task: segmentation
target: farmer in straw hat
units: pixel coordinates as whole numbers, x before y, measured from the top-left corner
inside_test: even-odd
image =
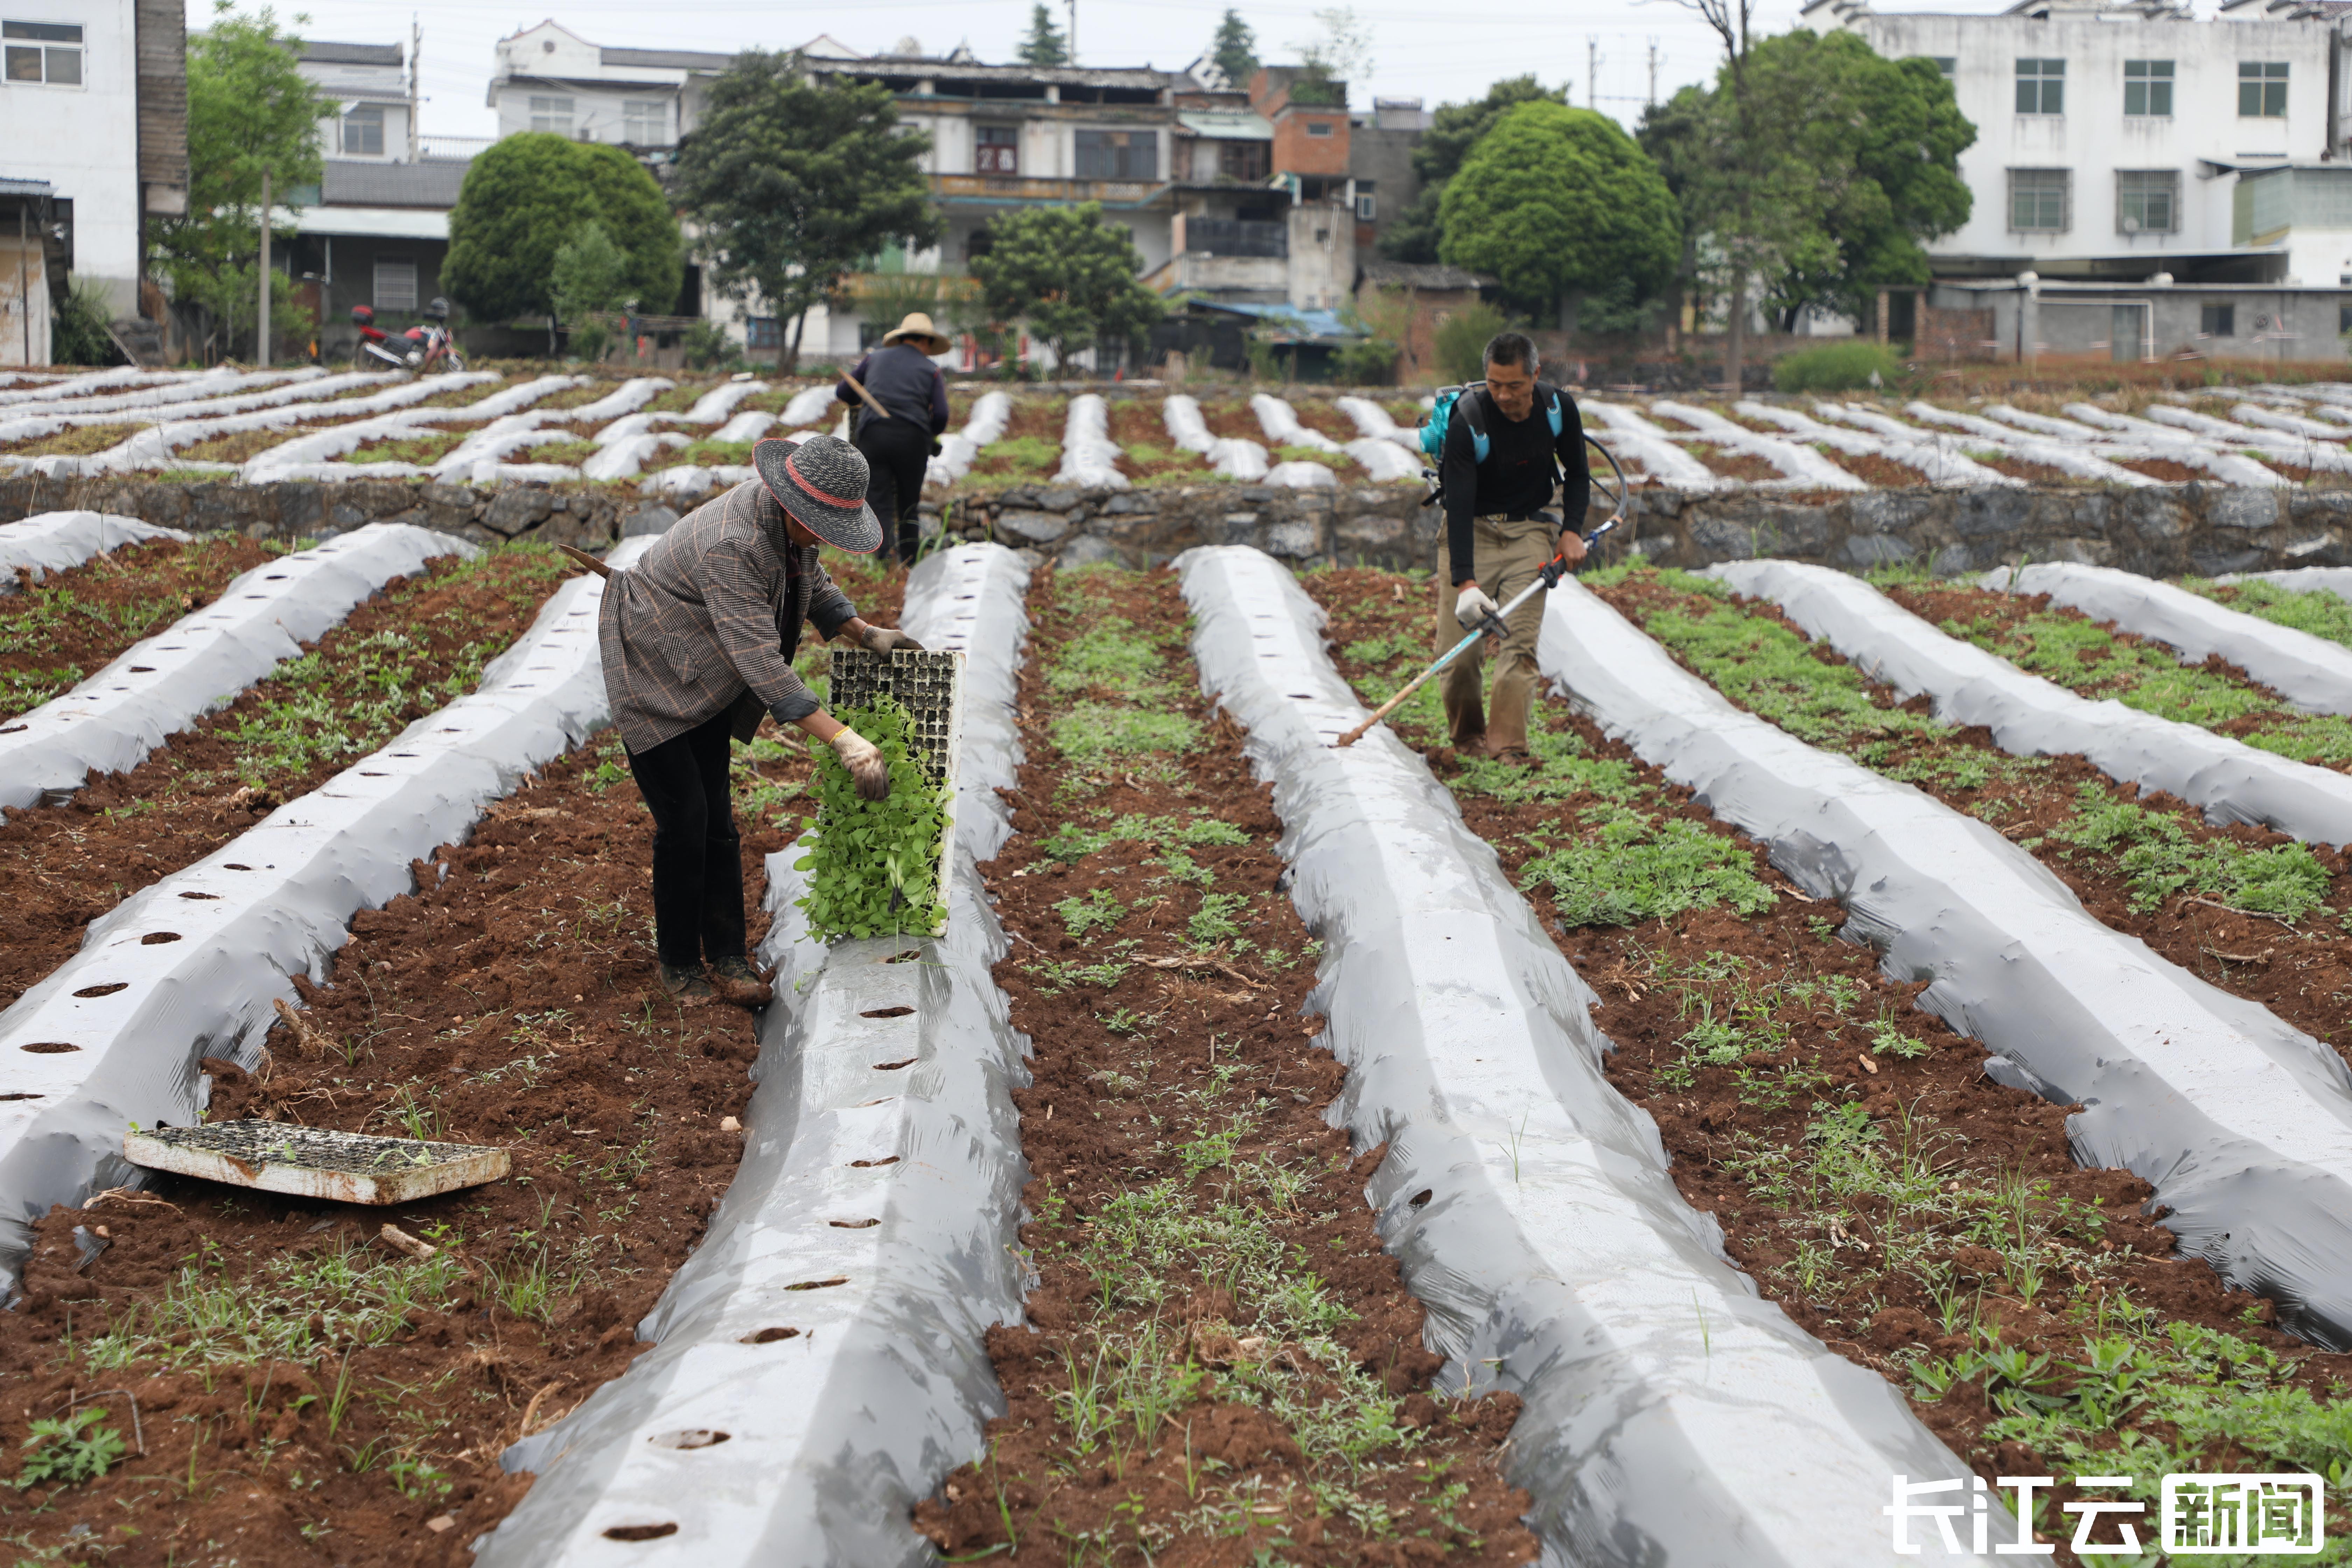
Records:
[[[836,398],[854,406],[854,443],[865,456],[874,477],[868,498],[880,518],[896,522],[897,554],[902,563],[912,564],[919,540],[918,511],[928,463],[950,418],[945,382],[930,356],[945,353],[950,344],[924,312],[913,312],[882,340],[882,347],[861,361],[850,374],[887,416],[877,416],[845,381],[837,385]]]
[[[877,653],[921,646],[901,631],[867,624],[819,563],[819,543],[862,555],[880,547],[882,528],[867,502],[868,462],[854,447],[824,435],[762,441],[752,451],[757,476],[682,518],[632,567],[608,575],[598,627],[609,704],[655,827],[652,874],[657,956],[664,990],[688,1005],[719,997],[746,1007],[766,1004],[772,993],[747,958],[742,869],[729,788],[730,737],[749,741],[765,713],[835,748],[866,799],[881,799],[888,790],[887,768],[877,746],[827,713],[792,667],[802,625]]]

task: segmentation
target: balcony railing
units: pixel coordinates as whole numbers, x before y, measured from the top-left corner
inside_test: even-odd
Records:
[[[1280,222],[1187,218],[1183,226],[1183,246],[1187,253],[1203,253],[1222,257],[1284,258],[1287,256],[1287,226]]]

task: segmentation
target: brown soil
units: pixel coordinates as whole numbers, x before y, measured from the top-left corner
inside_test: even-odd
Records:
[[[2156,458],[2111,458],[2117,466],[2168,483],[2211,482],[2210,476],[2205,472],[2168,459]]]
[[[387,1211],[245,1194],[177,1177],[41,1221],[22,1310],[0,1317],[0,1445],[17,1453],[28,1423],[96,1384],[137,1398],[146,1443],[100,1480],[52,1493],[16,1541],[30,1551],[95,1550],[131,1565],[225,1559],[256,1566],[460,1563],[531,1484],[499,1469],[504,1447],[566,1415],[642,1350],[634,1335],[733,1176],[756,1045],[751,1016],[723,1005],[680,1009],[658,987],[646,888],[652,827],[610,731],[559,761],[497,806],[464,847],[443,847],[420,890],[359,915],[322,987],[298,977],[306,1041],[280,1024],[257,1079],[214,1058],[210,1121],[246,1117],[501,1144],[513,1157],[512,1179]],[[737,805],[752,942],[763,935],[764,859],[801,830],[808,763],[787,747],[738,752]],[[205,1338],[171,1333],[170,1303],[206,1286],[236,1298],[235,1331]],[[849,564],[835,574],[877,622],[894,621],[904,578]],[[386,1221],[445,1248],[441,1267],[406,1263],[377,1233]],[[342,1316],[397,1280],[414,1303],[356,1330]],[[288,1279],[340,1258],[365,1274],[340,1296]],[[92,1370],[92,1340],[137,1315],[144,1341]],[[78,1272],[77,1225],[110,1244]],[[124,1399],[108,1394],[106,1425],[130,1431]],[[238,1342],[278,1331],[265,1354]]]
[[[9,718],[101,667],[152,632],[210,602],[232,577],[274,558],[268,546],[239,535],[215,533],[184,543],[164,539],[120,548],[68,571],[47,574],[36,584],[29,570],[20,570],[16,592],[0,597],[0,680],[18,676],[16,683],[0,685],[0,718]],[[36,694],[37,682],[47,686],[46,694]]]
[[[2053,467],[2009,457],[1997,457],[1970,454],[1974,460],[1983,466],[2037,486],[2056,487],[2084,484],[2084,480]]]
[[[0,830],[0,1005],[10,1003],[78,949],[87,925],[127,896],[211,852],[277,806],[331,776],[370,748],[307,759],[307,766],[268,771],[234,737],[237,729],[314,690],[281,677],[252,686],[229,705],[179,733],[130,771],[94,779],[59,808],[6,808]],[[452,557],[436,561],[416,580],[395,579],[310,647],[331,667],[370,640],[390,633],[412,639],[421,655],[397,704],[373,716],[382,740],[451,699],[439,689],[471,652],[492,658],[520,632],[561,575],[543,549],[501,550],[479,569],[460,572]],[[244,787],[240,769],[262,773],[258,789]]]
[[[1823,447],[1822,452],[1829,460],[1875,487],[1884,488],[1915,488],[1927,483],[1926,476],[1916,469],[1875,454],[1850,454],[1832,447]]]
[[[174,449],[173,460],[245,463],[264,451],[306,435],[353,423],[350,416],[320,416],[285,425],[234,432],[214,437]]]
[[[1753,483],[1768,483],[1782,480],[1787,477],[1763,458],[1751,454],[1727,451],[1708,443],[1688,443],[1684,448],[1720,477]]]
[[[1320,433],[1343,446],[1362,437],[1353,421],[1341,413],[1328,400],[1308,397],[1295,397],[1290,400],[1301,425],[1307,428]]]
[[[972,478],[1030,482],[1049,481],[1058,466],[1058,455],[1066,425],[1066,403],[1062,398],[1014,397],[1012,413],[1000,442],[1030,437],[1047,444],[1057,454],[1055,459],[1032,468],[1016,465],[1002,455],[992,456],[985,447],[976,458],[971,471]]]
[[[2082,785],[2172,816],[2196,843],[2224,838],[2256,849],[2295,843],[2284,835],[2249,825],[2209,826],[2200,811],[2168,795],[2116,784],[2079,755],[2068,754],[1968,790],[1929,773],[1906,774],[1916,786],[1959,811],[1990,821],[2068,885],[2095,920],[2147,943],[2158,955],[2224,990],[2253,1001],[2352,1058],[2352,1024],[2336,994],[2352,988],[2352,939],[2336,921],[2315,918],[2300,927],[2201,901],[2194,893],[2178,894],[2145,913],[2131,908],[2132,894],[2115,860],[2043,837],[2078,815]],[[1706,612],[1690,595],[1637,576],[1604,592],[1603,597],[1638,624],[1663,608]],[[1953,731],[1945,744],[1905,744],[1877,765],[1884,771],[1957,748],[1995,759],[2005,757],[1982,726]],[[2327,901],[2337,910],[2352,907],[2352,858],[2324,845],[2312,850],[2332,877]],[[1930,706],[1924,696],[1904,703],[1891,689],[1873,684],[1868,689],[1877,706],[1925,714]],[[1768,600],[1734,599],[1742,612],[1803,635]],[[1824,644],[1815,644],[1812,656],[1827,666],[1848,663]]]
[[[1564,927],[1547,882],[1526,887],[1544,926],[1602,999],[1594,1021],[1616,1047],[1606,1066],[1612,1085],[1655,1118],[1680,1192],[1723,1224],[1727,1251],[1769,1298],[1843,1357],[1889,1378],[1931,1428],[1985,1477],[2070,1473],[2057,1458],[1984,1436],[1997,1412],[1978,1383],[1964,1380],[1940,1400],[1920,1399],[1906,1369],[1913,1358],[1953,1356],[1969,1348],[1968,1322],[1951,1328],[1932,1271],[1890,1265],[1891,1256],[1927,1257],[1985,1333],[2065,1366],[2107,1325],[2107,1310],[2126,1302],[2168,1321],[2231,1332],[2281,1356],[2286,1380],[2323,1396],[2352,1375],[2352,1357],[2321,1354],[2266,1327],[2270,1304],[2224,1289],[2203,1262],[2173,1257],[2171,1236],[2139,1212],[2151,1189],[2125,1171],[2077,1169],[2063,1128],[2068,1110],[1985,1079],[1982,1050],[1914,1005],[1923,984],[1888,981],[1871,953],[1832,938],[1838,909],[1806,898],[1771,869],[1762,851],[1563,703],[1540,705],[1538,721],[1572,733],[1590,755],[1632,766],[1641,811],[1683,819],[1740,848],[1755,877],[1780,895],[1777,904],[1743,919],[1717,907],[1625,926]],[[2034,1291],[2022,1290],[1990,1249],[1914,1231],[1879,1197],[1847,1195],[1835,1209],[1787,1190],[1788,1174],[1817,1158],[1810,1133],[1825,1110],[1853,1106],[1887,1147],[1916,1147],[1955,1194],[2034,1183],[2057,1262]],[[1345,569],[1301,578],[1331,616],[1328,630],[1342,673],[1387,691],[1410,668],[1409,658],[1380,658],[1400,639],[1418,657],[1429,615],[1426,584],[1374,569]],[[1512,805],[1486,792],[1439,734],[1407,719],[1397,730],[1453,786],[1469,826],[1496,847],[1516,879],[1536,852],[1531,840],[1577,834],[1578,813],[1606,805],[1589,794]],[[1778,1051],[1688,1073],[1684,1046],[1697,1017],[1730,1018],[1743,1004],[1786,1033]],[[1872,1014],[1906,1037],[1916,1058],[1874,1050]],[[1819,990],[1832,980],[1855,987],[1861,1002],[1841,1014],[1822,1003]],[[2076,1561],[2059,1532],[2057,1563]]]
[[[1185,610],[1171,577],[1094,573],[1076,581],[1043,574],[1030,595],[1037,639],[1022,683],[1024,763],[1013,840],[988,872],[1015,949],[995,972],[1034,1048],[1032,1086],[1013,1091],[1033,1178],[1024,1198],[1037,1219],[1022,1231],[1041,1274],[1023,1327],[992,1330],[988,1347],[1010,1410],[990,1425],[987,1459],[961,1468],[917,1513],[917,1525],[952,1558],[1006,1549],[1009,1563],[1075,1563],[1071,1540],[1094,1542],[1103,1563],[1195,1565],[1529,1562],[1537,1550],[1517,1520],[1528,1500],[1501,1480],[1498,1451],[1518,1408],[1507,1394],[1461,1402],[1429,1386],[1443,1359],[1422,1349],[1423,1313],[1381,1247],[1361,1191],[1386,1146],[1356,1156],[1323,1115],[1344,1074],[1317,1042],[1322,1020],[1299,1015],[1314,979],[1306,934],[1279,888],[1278,823],[1240,752],[1241,735],[1208,710],[1183,648]],[[1181,1246],[1151,1276],[1155,1304],[1120,1294],[1084,1257],[1094,1228],[1148,1194],[1182,1212],[1205,1213],[1229,1193],[1298,1260],[1289,1268],[1346,1310],[1330,1332],[1341,1362],[1379,1381],[1371,1398],[1395,1402],[1400,1438],[1364,1454],[1360,1468],[1312,1457],[1252,1391],[1253,1368],[1288,1366],[1310,1402],[1339,1394],[1339,1372],[1257,1318],[1272,1308],[1258,1277],[1203,1279]],[[1049,691],[1043,670],[1070,635],[1105,625],[1122,616],[1165,654],[1165,707],[1202,725],[1203,744],[1176,763],[1139,761],[1086,774],[1055,749],[1050,723],[1075,694]],[[1234,915],[1247,935],[1203,951],[1184,937],[1208,893],[1147,844],[1122,840],[1065,865],[1044,853],[1050,834],[1131,814],[1214,819],[1249,836],[1245,845],[1197,845],[1185,851],[1225,895],[1244,895]],[[1200,1379],[1161,1421],[1082,1449],[1064,1412],[1076,1368],[1132,1353]],[[1105,896],[1124,910],[1082,944],[1055,909]],[[1349,1489],[1359,1521],[1386,1507],[1391,1524],[1370,1531],[1309,1489],[1314,1483]],[[1117,959],[1115,976],[1056,977],[1051,965]],[[1266,1172],[1305,1183],[1294,1197],[1268,1199]],[[1222,1127],[1226,1146],[1206,1155],[1200,1141]]]
[[[0,453],[16,456],[86,456],[110,449],[147,426],[145,422],[70,426],[47,436],[0,442]]]
[[[1171,479],[1211,480],[1218,479],[1200,455],[1176,447],[1161,416],[1160,401],[1124,397],[1108,404],[1110,437],[1123,448],[1118,468],[1136,481],[1145,483]],[[1132,452],[1135,447],[1145,447],[1162,454],[1160,461],[1139,462]]]
[[[1249,440],[1271,450],[1271,442],[1245,400],[1212,402],[1202,398],[1201,405],[1204,424],[1212,435],[1220,437]]]
[[[518,385],[537,376],[527,376],[516,379],[481,383],[436,394],[413,406],[462,408],[479,402],[512,385]],[[602,390],[573,388],[559,394],[532,406],[567,406],[592,400],[593,395],[602,395]],[[557,398],[572,398],[572,403],[563,404],[556,402]],[[584,391],[592,394],[587,398],[575,395]]]

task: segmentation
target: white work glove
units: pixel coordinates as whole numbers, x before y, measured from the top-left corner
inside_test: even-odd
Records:
[[[902,631],[895,628],[868,626],[859,636],[860,646],[866,650],[880,654],[901,648],[910,651],[923,651],[923,645]]]
[[[1479,629],[1486,616],[1499,611],[1499,605],[1475,584],[1462,589],[1457,598],[1455,613],[1457,621],[1466,632]]]
[[[878,748],[854,730],[845,727],[833,739],[831,743],[850,773],[859,795],[868,801],[878,801],[887,796],[889,785],[887,764]]]

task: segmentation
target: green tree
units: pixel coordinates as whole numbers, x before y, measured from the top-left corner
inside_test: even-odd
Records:
[[[989,226],[990,246],[970,263],[988,310],[999,321],[1025,321],[1031,333],[1052,348],[1057,364],[1067,365],[1074,352],[1090,342],[1123,342],[1146,331],[1165,313],[1160,299],[1136,280],[1143,263],[1126,230],[1103,224],[1098,203],[1073,206],[1020,208],[996,217]]]
[[[506,321],[521,316],[547,315],[551,336],[561,314],[553,292],[557,252],[593,223],[625,258],[623,297],[665,310],[678,295],[684,263],[678,225],[653,177],[623,147],[579,142],[548,133],[520,133],[497,142],[472,160],[449,221],[450,245],[440,273],[444,289],[478,320]]]
[[[235,15],[227,0],[216,0],[213,26],[189,39],[186,58],[190,187],[186,214],[151,220],[155,258],[176,299],[199,304],[218,321],[224,348],[254,330],[257,315],[262,192],[265,174],[270,182],[273,210],[283,205],[289,188],[320,181],[322,168],[316,134],[318,121],[335,111],[299,71],[293,39],[278,31],[274,12],[266,6],[251,16]],[[277,333],[304,334],[310,323],[292,301],[290,279],[280,269],[273,280],[272,321]],[[290,244],[294,230],[273,226],[273,245]]]
[[[1972,202],[1956,161],[1976,137],[1938,68],[1927,59],[1885,60],[1855,34],[1796,31],[1754,44],[1735,82],[1727,62],[1713,88],[1687,88],[1645,120],[1642,134],[1678,198],[1701,269],[1721,281],[1737,259],[1765,307],[1787,331],[1809,306],[1842,310],[1863,320],[1882,286],[1926,283],[1929,273],[1924,241],[1965,223]],[[1737,99],[1746,94],[1745,133]]]
[[[1289,100],[1298,104],[1345,107],[1349,82],[1370,74],[1370,30],[1349,8],[1325,8],[1313,13],[1324,31],[1317,37],[1296,45],[1302,66],[1289,88]]]
[[[1212,44],[1211,58],[1232,88],[1244,90],[1261,64],[1256,56],[1255,33],[1234,8],[1225,9]]]
[[[1047,5],[1038,0],[1034,4],[1029,31],[1017,47],[1016,53],[1020,60],[1032,66],[1056,67],[1071,64],[1066,36],[1055,25]]]
[[[676,189],[683,209],[701,230],[699,248],[716,287],[794,324],[778,356],[786,369],[795,362],[806,310],[835,294],[843,278],[895,241],[916,247],[935,242],[940,227],[920,165],[929,139],[902,130],[889,89],[828,77],[814,84],[805,79],[795,55],[745,51],[711,83],[700,126],[678,150]]]
[[[1532,74],[1495,82],[1481,100],[1441,106],[1433,113],[1431,124],[1412,151],[1411,162],[1423,187],[1414,201],[1391,220],[1381,233],[1381,248],[1392,259],[1430,264],[1438,260],[1442,236],[1439,208],[1444,184],[1457,172],[1470,150],[1507,110],[1525,101],[1565,102],[1565,89],[1543,89]]]
[[[572,327],[571,348],[580,358],[599,360],[609,335],[606,326],[591,322],[593,315],[627,310],[636,301],[627,277],[628,259],[599,223],[591,220],[557,249],[551,268],[550,298],[554,316]]]
[[[1445,188],[1441,206],[1444,261],[1496,276],[1509,299],[1528,309],[1553,307],[1570,292],[1631,290],[1639,300],[1669,284],[1681,258],[1680,226],[1674,196],[1646,153],[1609,116],[1553,102],[1531,101],[1513,106],[1473,148]]]

